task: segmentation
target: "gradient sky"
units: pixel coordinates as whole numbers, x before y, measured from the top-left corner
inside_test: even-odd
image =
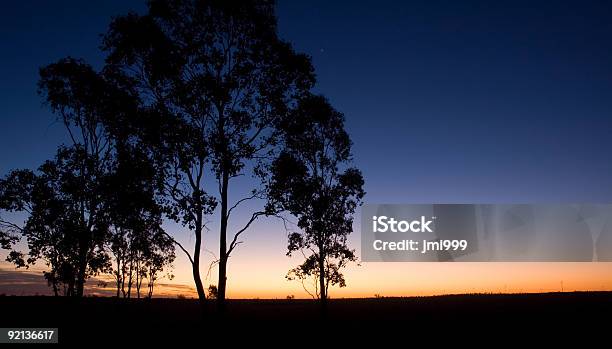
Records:
[[[405,203],[612,202],[612,33],[612,4],[603,2],[562,2],[378,1],[283,1],[278,2],[280,36],[292,42],[297,50],[312,55],[318,79],[317,91],[326,94],[335,107],[346,114],[346,126],[354,141],[355,162],[366,178],[367,203]],[[13,168],[34,168],[54,154],[57,145],[66,140],[65,131],[35,93],[39,67],[68,55],[81,58],[99,67],[104,58],[98,49],[99,35],[105,32],[111,16],[144,9],[143,1],[21,1],[3,4],[0,21],[0,176]],[[364,263],[347,271],[349,287],[336,295],[391,295],[514,290],[557,290],[563,279],[567,289],[612,289],[609,264],[455,264]],[[285,272],[300,261],[285,257],[285,231],[278,222],[263,219],[254,226],[229,263],[229,297],[283,297],[288,294],[303,295],[298,284],[284,281]],[[174,283],[192,284],[185,258],[177,259]],[[188,232],[170,222],[166,227],[186,244],[193,242]],[[205,237],[208,248],[215,249],[217,224],[212,223]],[[249,189],[247,180],[234,188],[233,197]],[[358,248],[358,224],[350,242]]]

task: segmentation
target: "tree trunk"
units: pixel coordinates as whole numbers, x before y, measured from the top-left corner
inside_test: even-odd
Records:
[[[325,278],[325,257],[322,251],[320,251],[319,263],[319,281],[321,312],[322,317],[327,317],[327,291],[325,285],[326,285]]]
[[[148,293],[147,297],[150,299],[152,298],[154,287],[155,278],[154,275],[153,267],[149,267],[149,275],[148,279],[149,279],[148,289]]]
[[[53,290],[54,294],[55,297],[59,296],[59,292],[57,282],[55,278],[54,279],[52,283]]]
[[[71,277],[67,289],[65,286],[64,293],[67,297],[68,296],[72,297],[75,296],[75,282],[74,278]]]
[[[89,236],[85,236],[80,240],[79,249],[79,254],[76,288],[76,297],[83,297],[84,293],[84,287],[87,265],[87,256],[89,248],[89,242],[90,240]],[[88,230],[86,235],[90,235]]]
[[[140,260],[140,256],[137,256],[138,259],[136,263],[136,289],[137,299],[140,299],[140,292],[141,282],[140,263],[139,258]]]
[[[128,299],[131,298],[131,293],[133,281],[133,256],[131,256],[131,258],[129,270],[128,286],[127,297]]]
[[[206,296],[205,295],[203,284],[200,275],[200,254],[202,239],[202,215],[201,211],[198,211],[198,216],[196,220],[195,235],[195,244],[192,268],[194,280],[202,313],[204,313]]]
[[[119,257],[115,257],[117,258],[117,267],[116,276],[117,280],[116,285],[117,289],[116,290],[116,297],[118,298],[120,297],[121,281],[121,274],[120,270],[121,270],[120,258]]]
[[[222,176],[221,205],[220,243],[219,259],[218,288],[217,303],[219,312],[224,312],[225,310],[227,271],[227,264],[228,260],[227,249],[227,238],[228,208],[228,193],[229,175],[226,169],[224,170]]]

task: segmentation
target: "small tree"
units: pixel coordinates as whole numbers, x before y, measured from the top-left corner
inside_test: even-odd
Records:
[[[116,164],[115,169],[108,179],[106,184],[108,193],[106,210],[111,224],[111,236],[107,242],[108,248],[113,257],[115,267],[112,273],[116,280],[117,296],[121,294],[127,298],[131,297],[132,285],[135,285],[137,298],[140,298],[144,279],[148,279],[148,296],[152,295],[155,281],[160,271],[171,265],[175,257],[173,240],[162,230],[162,208],[156,200],[156,171],[154,163],[142,149],[121,141],[117,148]]]
[[[209,285],[208,290],[208,297],[211,299],[217,299],[218,295],[218,289],[216,285]]]
[[[146,254],[145,264],[147,268],[148,290],[148,298],[152,298],[155,285],[160,276],[160,272],[172,266],[176,256],[175,254],[174,241],[166,234],[161,231],[152,235],[148,245],[150,247]],[[167,279],[172,279],[174,276],[169,271],[166,275]]]
[[[362,175],[358,169],[348,166],[351,160],[351,141],[344,128],[344,116],[332,108],[324,97],[311,95],[303,98],[291,118],[286,119],[282,124],[284,148],[271,167],[272,176],[268,188],[268,209],[274,212],[286,210],[299,219],[297,225],[301,231],[289,234],[288,255],[300,250],[306,258],[302,264],[289,272],[287,276],[290,280],[296,278],[303,281],[313,278],[315,289],[312,295],[320,299],[323,312],[326,311],[329,285],[344,287],[346,283],[341,271],[349,262],[356,261],[354,251],[347,246],[347,237],[352,231],[353,215],[364,195]]]
[[[126,280],[128,277],[128,272],[130,244],[130,240],[128,236],[129,232],[121,227],[116,225],[111,232],[109,240],[107,243],[113,260],[114,266],[112,272],[113,277],[115,278],[116,290],[116,297],[122,296],[127,299],[127,293],[125,288],[126,284]]]

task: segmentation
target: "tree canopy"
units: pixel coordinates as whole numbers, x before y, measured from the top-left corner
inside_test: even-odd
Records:
[[[192,253],[183,248],[192,263],[194,279],[201,300],[205,297],[199,268],[204,218],[220,204],[219,224],[220,228],[218,299],[220,305],[225,301],[227,260],[239,242],[238,237],[259,217],[265,215],[264,209],[254,212],[228,240],[228,223],[232,211],[245,201],[262,197],[263,189],[256,186],[242,198],[232,203],[228,194],[232,179],[252,171],[270,158],[277,146],[277,126],[291,111],[299,97],[311,88],[314,82],[313,69],[308,56],[294,52],[290,44],[278,38],[273,1],[182,1],[150,1],[146,15],[130,14],[116,18],[104,38],[104,48],[107,53],[105,69],[129,84],[137,94],[143,117],[133,119],[132,124],[143,141],[157,156],[164,184],[163,194],[169,217],[182,223],[193,231],[196,239]],[[205,182],[209,175],[219,183],[217,188],[207,188]]]

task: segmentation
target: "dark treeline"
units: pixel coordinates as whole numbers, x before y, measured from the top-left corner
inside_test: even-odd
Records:
[[[353,214],[364,196],[362,173],[351,165],[351,141],[344,128],[344,116],[333,108],[325,97],[312,93],[316,76],[309,56],[295,52],[290,44],[278,38],[273,1],[149,1],[147,14],[130,13],[113,19],[101,43],[105,64],[98,71],[82,60],[67,57],[40,69],[39,93],[67,130],[71,143],[58,146],[57,155],[34,170],[14,170],[0,181],[0,210],[27,214],[24,224],[0,217],[0,245],[9,251],[8,260],[23,268],[40,260],[50,268],[44,275],[56,295],[83,296],[86,279],[104,272],[115,276],[117,297],[152,296],[156,280],[170,272],[176,246],[185,253],[191,264],[195,286],[202,305],[207,296],[200,272],[203,231],[211,218],[219,224],[218,281],[210,287],[221,311],[225,307],[227,266],[230,257],[253,222],[265,216],[285,218],[285,212],[297,219],[296,229],[290,231],[287,255],[301,250],[306,260],[288,273],[287,279],[299,279],[310,294],[325,307],[330,285],[346,286],[340,269],[357,258],[346,242],[352,230]],[[161,227],[164,220],[176,221],[194,232],[194,246],[183,246]],[[240,199],[231,200],[229,193],[237,176],[253,176],[253,187]],[[261,205],[241,222],[233,213],[251,200]],[[27,252],[19,250],[17,241],[26,241]]]

